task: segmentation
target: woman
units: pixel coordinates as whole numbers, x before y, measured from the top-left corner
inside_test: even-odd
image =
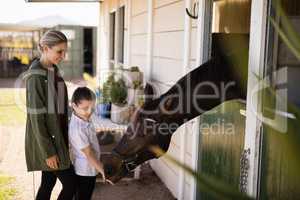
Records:
[[[27,72],[26,79],[26,89],[27,117],[25,143],[25,152],[28,171],[42,171],[41,183],[36,198],[38,200],[46,200],[50,199],[52,190],[58,178],[62,184],[62,190],[59,195],[58,200],[71,200],[76,190],[76,179],[74,171],[70,161],[68,147],[68,100],[67,89],[64,81],[58,71],[57,65],[64,59],[67,48],[67,38],[61,31],[51,30],[42,35],[39,45],[39,49],[41,54],[40,58],[34,60]]]

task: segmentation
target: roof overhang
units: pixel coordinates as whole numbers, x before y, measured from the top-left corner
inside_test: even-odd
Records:
[[[102,2],[105,0],[25,0],[25,2]]]

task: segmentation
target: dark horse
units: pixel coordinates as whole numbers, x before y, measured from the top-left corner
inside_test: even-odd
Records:
[[[226,101],[234,99],[245,99],[246,93],[248,50],[248,35],[243,35],[224,34],[220,35],[213,35],[213,46],[212,59],[192,71],[184,76],[173,86],[168,91],[157,98],[153,98],[153,88],[148,83],[145,88],[145,102],[143,106],[136,110],[131,119],[125,134],[110,155],[105,156],[103,159],[107,176],[112,182],[116,182],[142,163],[153,158],[157,158],[156,154],[151,151],[150,147],[155,146],[161,148],[165,153],[168,149],[172,135],[177,129],[181,125]]]

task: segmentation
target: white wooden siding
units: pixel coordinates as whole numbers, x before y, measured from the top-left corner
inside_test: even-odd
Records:
[[[147,13],[142,13],[144,14],[137,15],[131,18],[132,22],[131,20],[132,26],[131,24],[132,28],[132,33],[130,34],[134,35],[141,34],[146,34],[147,32]]]
[[[194,62],[195,60],[196,62],[197,56],[197,27],[193,27],[191,33],[191,52],[190,61]],[[191,67],[192,66],[188,67],[191,68]],[[192,20],[195,21],[197,20]]]
[[[171,4],[182,1],[183,0],[154,0],[155,4],[154,3],[154,8],[157,8],[170,5]]]
[[[134,16],[138,15],[142,13],[146,13],[147,11],[147,1],[145,0],[132,0],[132,16]]]
[[[139,35],[131,36],[131,48],[132,46],[131,53],[133,55],[141,55],[146,56],[147,54],[146,49],[147,51],[146,47],[147,35],[145,34],[141,34],[143,35]]]
[[[153,44],[154,42],[153,49],[153,53],[154,57],[162,57],[174,59],[183,59],[183,31],[178,31],[176,32],[169,32],[155,33],[154,35]],[[179,42],[174,42],[174,41],[178,41]]]
[[[155,33],[160,32],[162,32],[183,31],[184,27],[184,16],[185,12],[184,5],[184,1],[174,1],[176,2],[163,7],[155,8],[154,15],[154,31]]]
[[[182,78],[182,62],[181,60],[177,60],[160,57],[157,57],[153,59],[152,77],[154,80],[158,80],[169,85],[172,84],[174,84],[181,76]]]
[[[131,66],[139,66],[140,70],[144,72],[146,69],[146,56],[142,55],[133,55],[132,53],[131,58]]]

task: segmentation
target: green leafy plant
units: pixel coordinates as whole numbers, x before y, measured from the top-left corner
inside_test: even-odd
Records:
[[[142,89],[142,84],[140,80],[135,80],[137,81],[133,81],[133,88],[136,89]]]
[[[99,103],[104,104],[109,103],[111,102],[110,95],[110,89],[111,85],[110,87],[109,83],[105,82],[103,85],[102,89],[102,93],[101,94]]]
[[[119,81],[113,81],[112,83],[110,92],[111,102],[118,105],[122,105],[126,104],[127,93],[127,89],[125,83],[122,79],[117,80]]]
[[[138,99],[138,106],[141,107],[144,105],[145,101],[143,96],[140,96]]]
[[[102,93],[100,97],[100,101],[99,102],[103,104],[110,103],[111,101],[111,92],[112,84],[115,82],[114,77],[114,73],[111,73],[105,82],[103,83],[102,88]]]
[[[139,67],[137,66],[132,66],[130,69],[131,72],[139,72]]]

